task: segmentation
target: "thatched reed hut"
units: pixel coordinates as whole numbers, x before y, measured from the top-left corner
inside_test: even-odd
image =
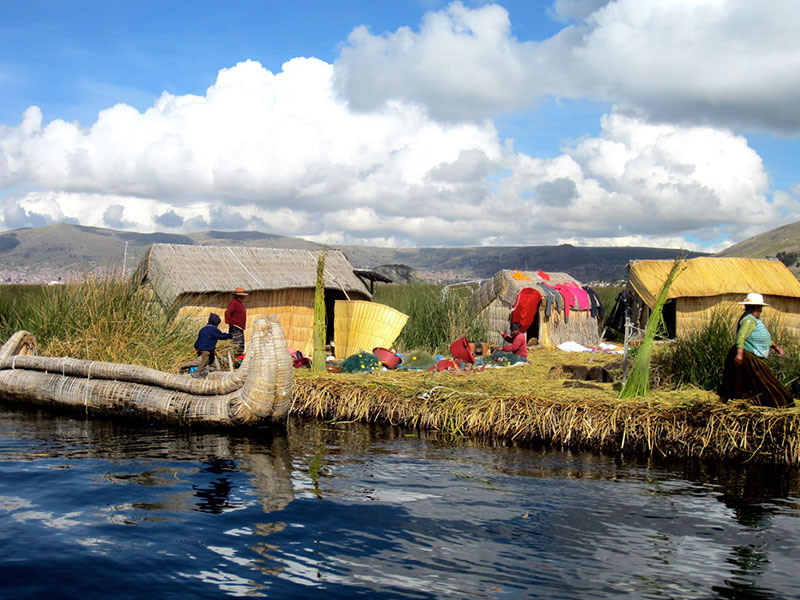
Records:
[[[572,282],[580,287],[581,283],[567,273],[551,272],[546,274],[550,279],[542,278],[537,271],[526,271],[502,270],[481,284],[471,297],[472,310],[480,317],[485,319],[490,336],[489,343],[506,343],[497,335],[498,330],[508,331],[510,314],[522,289],[530,287],[535,289],[539,283],[554,285]],[[546,303],[542,301],[533,323],[526,332],[529,341],[534,337],[542,347],[553,347],[567,341],[574,341],[586,345],[595,345],[600,342],[597,318],[591,315],[589,310],[570,309],[568,321],[563,313],[553,307],[548,317],[546,313]]]
[[[764,319],[785,328],[794,335],[800,335],[800,283],[783,263],[774,260],[733,258],[701,257],[686,260],[683,269],[671,286],[663,313],[669,337],[678,337],[700,328],[708,322],[714,311],[728,311],[737,315],[743,310],[739,304],[748,292],[760,292],[770,306],[764,311]],[[633,324],[644,330],[652,307],[673,264],[672,260],[643,260],[632,262],[628,265],[627,293]]]
[[[247,247],[200,246],[168,244],[154,244],[147,252],[133,274],[133,281],[138,285],[149,285],[164,304],[178,303],[180,316],[188,316],[203,325],[212,311],[222,316],[230,301],[232,291],[237,287],[244,287],[249,292],[245,304],[248,310],[245,340],[249,343],[252,325],[257,318],[277,315],[289,346],[308,355],[312,354],[313,313],[318,251]],[[353,272],[353,268],[341,252],[331,250],[326,253],[324,278],[328,331],[327,339],[333,339],[334,307],[337,300],[371,300],[371,296],[363,283]]]

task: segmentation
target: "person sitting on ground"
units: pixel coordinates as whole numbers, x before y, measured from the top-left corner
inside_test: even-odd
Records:
[[[244,332],[246,328],[246,316],[247,312],[243,300],[247,296],[247,292],[241,287],[237,287],[233,292],[233,296],[224,314],[225,323],[228,325],[228,332],[233,335],[233,341],[235,356],[238,357],[244,354],[245,350],[245,345]]]
[[[502,331],[498,331],[505,341],[510,342],[510,344],[500,347],[499,350],[505,352],[510,352],[515,354],[526,361],[528,353],[527,348],[527,341],[525,333],[521,331],[521,326],[519,322],[512,322],[510,328],[510,334],[506,334]]]
[[[212,312],[209,317],[208,322],[199,332],[194,347],[197,352],[200,359],[196,371],[191,377],[207,377],[209,370],[209,366],[213,367],[216,361],[216,345],[218,340],[225,340],[233,338],[233,334],[229,333],[224,333],[217,328],[221,321],[218,314]]]
[[[790,392],[777,378],[764,360],[772,348],[780,356],[784,355],[783,349],[771,341],[770,333],[760,319],[763,306],[770,306],[765,303],[761,294],[751,292],[740,305],[744,305],[744,313],[738,321],[735,345],[729,351],[724,366],[722,382],[719,392],[722,402],[735,398],[749,399],[755,403],[763,406],[782,407],[793,406],[793,400]]]

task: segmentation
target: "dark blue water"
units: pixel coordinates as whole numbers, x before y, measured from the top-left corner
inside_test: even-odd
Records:
[[[197,432],[26,411],[0,404],[0,596],[6,598],[218,598],[223,597],[332,598],[800,598],[800,484],[795,470],[703,462],[660,464],[608,456],[486,445],[379,427],[292,422],[284,433],[264,430],[246,433]]]

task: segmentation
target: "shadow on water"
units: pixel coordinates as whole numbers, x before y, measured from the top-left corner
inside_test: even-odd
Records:
[[[198,431],[114,420],[90,420],[0,404],[0,512],[8,523],[0,543],[9,550],[0,562],[0,580],[19,582],[11,590],[21,596],[99,597],[141,597],[157,586],[161,597],[282,596],[417,598],[451,597],[672,598],[787,598],[799,595],[790,566],[800,557],[800,479],[795,468],[702,461],[650,460],[553,450],[505,442],[489,443],[380,425],[311,423],[292,419],[286,428],[239,431]],[[91,582],[81,576],[79,565],[90,561],[96,574]],[[51,566],[48,580],[34,576],[43,560]]]

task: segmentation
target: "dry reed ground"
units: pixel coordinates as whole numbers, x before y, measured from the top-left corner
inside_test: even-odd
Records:
[[[715,394],[694,388],[654,391],[645,398],[620,400],[611,383],[590,382],[600,389],[564,387],[565,380],[550,376],[551,367],[564,364],[603,365],[620,358],[612,355],[566,354],[557,350],[537,350],[529,355],[530,364],[467,374],[444,372],[382,371],[371,374],[314,374],[296,369],[291,414],[337,421],[368,421],[435,430],[448,434],[544,443],[555,447],[644,453],[682,457],[713,457],[800,464],[800,409],[776,409],[752,406],[743,402],[720,403]]]

